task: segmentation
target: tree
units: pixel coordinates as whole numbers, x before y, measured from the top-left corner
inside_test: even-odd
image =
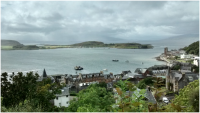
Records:
[[[142,80],[137,84],[138,88],[143,89],[145,89],[147,85],[150,86],[152,86],[154,82],[153,83],[154,78],[152,77],[147,77],[149,78],[145,78]]]
[[[199,73],[199,66],[198,66],[195,65],[191,67],[191,71],[193,71],[193,69],[195,73]]]
[[[172,69],[173,70],[179,70],[181,66],[178,64],[177,64],[173,66]]]
[[[55,94],[57,94],[61,93],[60,89],[63,87],[62,85],[54,83],[52,84],[50,78],[46,79],[42,79],[44,80],[40,82],[36,82],[39,76],[37,73],[33,74],[33,72],[29,72],[25,74],[24,76],[22,72],[18,72],[16,76],[14,73],[9,78],[7,73],[2,73],[1,78],[1,89],[3,100],[2,99],[2,104],[5,108],[9,109],[14,110],[18,109],[20,104],[21,106],[21,103],[23,107],[26,99],[28,102],[27,106],[31,106],[36,109],[38,108],[44,111],[51,111],[54,107],[50,104],[50,100],[55,98]],[[24,111],[28,111],[30,110],[26,110]],[[51,93],[50,91],[51,89]]]
[[[188,53],[191,54],[199,55],[199,41],[198,41],[196,42],[195,42],[191,44],[187,47],[184,47],[183,50],[185,50],[188,55]]]
[[[177,111],[180,110],[178,111],[184,112],[199,112],[199,80],[194,80],[196,81],[191,82],[186,86],[182,89],[180,89],[179,94],[180,95],[176,95],[174,99],[172,100],[172,104],[170,104],[165,107],[167,110],[168,111],[172,112],[173,111]],[[176,107],[179,105],[180,107]],[[177,109],[175,108],[178,108],[178,110]]]
[[[113,111],[120,112],[130,112],[143,111],[147,111],[147,105],[146,101],[142,100],[144,97],[144,96],[146,90],[145,89],[141,90],[138,93],[137,87],[133,84],[126,80],[124,81],[119,80],[121,81],[118,81],[118,85],[116,87],[117,94],[116,94],[115,98],[117,101],[118,102],[113,105]],[[128,95],[127,93],[128,90]],[[132,94],[130,93],[133,92]],[[137,96],[136,94],[137,92]]]
[[[39,75],[37,73],[33,74],[33,72],[30,72],[25,75],[24,76],[22,72],[18,72],[16,76],[14,73],[9,78],[7,73],[5,72],[6,73],[2,73],[1,83],[1,87],[2,97],[4,98],[2,103],[5,107],[18,106],[21,101],[23,105],[25,100],[25,99],[30,97],[31,99],[32,92],[36,87],[36,80],[37,80]]]
[[[103,112],[110,111],[111,107],[110,105],[114,103],[114,99],[111,92],[107,90],[105,84],[99,84],[101,85],[95,84],[91,84],[91,85],[87,87],[87,88],[80,91],[77,95],[78,101],[74,100],[70,101],[70,106],[68,107],[68,111],[73,112],[81,111],[82,112]]]
[[[30,101],[26,100],[25,99],[24,104],[20,103],[19,104],[18,106],[7,108],[5,106],[1,106],[1,112],[42,112],[42,109],[41,108],[37,108],[33,107],[32,103]]]
[[[59,90],[65,86],[63,85],[58,84],[60,83],[51,83],[51,79],[49,78],[45,79],[43,79],[40,83],[39,81],[36,87],[37,87],[37,88],[33,95],[34,95],[32,99],[35,106],[40,107],[44,110],[42,111],[51,111],[53,106],[53,105],[50,104],[50,100],[55,99],[56,96],[54,95],[62,93],[61,92],[61,90]]]
[[[181,57],[175,56],[176,61],[179,57],[180,58]]]

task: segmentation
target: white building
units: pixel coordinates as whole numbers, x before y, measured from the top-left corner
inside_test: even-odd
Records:
[[[70,99],[69,88],[67,87],[63,87],[65,88],[61,89],[61,94],[56,94],[56,98],[54,100],[54,105],[58,107],[59,107],[63,106],[68,107],[70,103],[69,104]]]
[[[189,59],[193,56],[189,55],[183,54],[179,56],[181,57],[179,58],[184,59]]]
[[[195,57],[193,63],[195,64],[193,65],[199,66],[199,57]]]

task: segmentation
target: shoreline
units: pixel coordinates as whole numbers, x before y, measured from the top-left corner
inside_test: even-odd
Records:
[[[156,57],[153,57],[158,61],[162,61],[167,63],[169,63],[164,60],[160,59],[160,56]]]

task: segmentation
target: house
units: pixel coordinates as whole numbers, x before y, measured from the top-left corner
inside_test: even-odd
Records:
[[[186,86],[191,82],[195,80],[198,80],[199,78],[199,74],[193,73],[194,72],[189,72],[184,70],[180,70],[178,71],[172,70],[169,68],[166,72],[166,88],[169,90],[170,89],[174,91],[174,92],[178,92],[178,91]]]
[[[131,73],[131,71],[129,70],[127,71],[122,71],[121,75],[122,73],[122,77],[123,76],[129,73]]]
[[[191,68],[193,65],[194,64],[188,63],[180,63],[181,69],[182,70],[191,70]]]
[[[121,80],[123,75],[121,74],[117,74],[115,75],[114,76],[114,81],[118,81]]]
[[[79,83],[81,83],[81,80],[80,75],[68,75],[64,78],[66,79],[66,84],[69,88],[69,91],[72,92],[79,92]]]
[[[166,70],[162,69],[164,70],[152,70],[153,77],[154,76],[165,76],[166,74]]]
[[[70,103],[68,102],[70,102],[70,98],[69,89],[68,87],[63,87],[65,88],[61,89],[61,94],[56,94],[56,98],[54,100],[54,105],[58,107],[65,106],[63,107],[68,107]]]
[[[89,73],[91,74],[86,74],[72,75],[68,75],[65,77],[67,86],[69,86],[70,90],[68,91],[72,92],[70,91],[78,92],[83,89],[88,87],[91,84],[95,83],[99,83],[103,82],[108,83],[112,82],[115,78],[112,73],[103,75],[102,73]]]
[[[183,54],[179,56],[181,57],[179,58],[184,59],[189,59],[193,56],[189,55]]]
[[[114,78],[113,74],[106,74],[104,75],[105,81],[105,83],[109,83],[113,81],[114,79]]]
[[[122,77],[122,81],[129,79],[127,80],[130,81],[130,82],[135,84],[139,83],[140,80],[144,79],[144,76],[141,74],[133,73],[129,73],[127,74]]]
[[[112,90],[113,88],[113,82],[109,82],[108,84],[107,82],[107,90]]]
[[[193,64],[197,66],[199,66],[199,57],[194,57]]]

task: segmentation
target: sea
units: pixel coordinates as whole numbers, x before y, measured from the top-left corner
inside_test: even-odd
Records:
[[[172,44],[151,43],[155,47],[152,49],[127,49],[105,48],[67,48],[51,49],[29,50],[1,50],[1,73],[5,72],[9,73],[16,72],[14,73],[21,72],[26,73],[30,71],[36,72],[41,76],[45,68],[47,75],[66,74],[71,74],[73,75],[81,73],[83,74],[90,73],[97,73],[106,69],[108,70],[103,72],[107,74],[111,72],[114,74],[119,74],[123,71],[129,70],[134,73],[136,68],[148,68],[155,65],[164,65],[167,63],[162,61],[158,61],[154,58],[164,52],[164,48],[168,46],[169,50],[182,48],[188,45],[186,42],[186,44],[180,43],[182,44],[176,44],[170,43]],[[79,71],[75,71],[74,68],[76,66],[80,66],[84,68],[83,70]],[[113,62],[115,59],[120,61],[116,62]],[[129,61],[128,63],[125,61]]]

